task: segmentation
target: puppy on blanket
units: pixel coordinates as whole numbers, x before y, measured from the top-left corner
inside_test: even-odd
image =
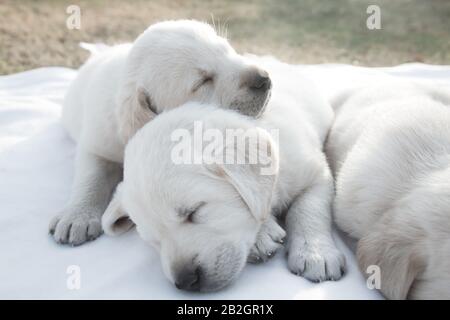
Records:
[[[448,88],[436,86],[432,87],[420,83],[396,81],[392,80],[375,86],[370,86],[345,93],[334,105],[336,109],[336,120],[330,133],[326,148],[336,179],[336,196],[334,210],[337,225],[351,236],[358,240],[357,253],[358,263],[365,274],[370,266],[377,266],[380,271],[380,291],[389,299],[450,299],[450,257],[449,253],[450,243],[449,231],[450,221],[450,93]]]
[[[307,81],[292,67],[275,61],[263,59],[257,62],[270,72],[273,84],[272,97],[263,115],[258,120],[209,104],[189,103],[167,112],[162,113],[136,133],[126,148],[124,163],[124,178],[103,217],[103,226],[107,233],[116,234],[126,231],[135,223],[141,237],[155,246],[160,252],[164,273],[178,288],[193,291],[207,291],[218,290],[236,279],[246,262],[264,261],[274,254],[285,234],[276,219],[284,218],[287,235],[288,266],[291,271],[313,281],[338,280],[344,272],[345,260],[332,239],[330,205],[334,194],[333,181],[322,147],[334,117],[331,108]],[[220,140],[231,133],[236,139]]]
[[[124,147],[130,137],[142,126],[164,110],[172,109],[188,101],[210,102],[255,118],[263,112],[270,95],[271,82],[267,72],[250,63],[242,56],[236,53],[227,40],[217,35],[213,28],[202,22],[187,20],[161,22],[151,26],[133,43],[111,47],[93,55],[82,68],[66,94],[62,118],[63,124],[77,144],[74,185],[67,205],[51,222],[49,229],[56,242],[63,244],[79,245],[96,238],[102,233],[101,218],[115,188],[122,178],[122,166]]]

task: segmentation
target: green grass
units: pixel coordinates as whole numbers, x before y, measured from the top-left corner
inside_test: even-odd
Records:
[[[111,0],[76,1],[52,0],[2,0],[0,6],[0,74],[6,74],[49,65],[77,67],[86,59],[87,53],[78,47],[79,41],[115,43],[131,41],[151,23],[166,19],[193,18],[215,23],[226,29],[231,43],[241,52],[250,52],[258,54],[271,54],[283,60],[294,63],[348,63],[372,66],[383,66],[415,61],[436,64],[450,64],[450,1],[446,0],[253,0],[246,1],[200,0],[131,0],[127,1]],[[66,9],[69,4],[78,4],[82,11],[82,30],[69,30],[65,27]],[[381,7],[382,30],[371,30],[366,29],[366,7],[372,3]]]

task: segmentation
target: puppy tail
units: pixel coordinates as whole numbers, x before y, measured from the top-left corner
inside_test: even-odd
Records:
[[[93,55],[102,52],[112,47],[109,46],[101,43],[92,43],[80,42],[79,45],[82,48],[90,52],[92,56]]]
[[[378,275],[373,274],[369,277],[379,276],[379,289],[386,298],[391,299],[407,299],[415,279],[425,270],[425,259],[420,254],[419,246],[422,233],[420,228],[416,227],[409,221],[393,221],[392,215],[386,219],[383,218],[377,225],[371,233],[360,239],[357,248],[357,260],[360,268],[365,276],[374,269],[379,271]]]

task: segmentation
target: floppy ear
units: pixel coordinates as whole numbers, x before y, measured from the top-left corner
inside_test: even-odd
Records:
[[[395,219],[395,216],[401,216],[396,212],[390,212],[386,213],[373,227],[371,231],[359,240],[356,252],[358,264],[363,273],[368,277],[368,266],[377,266],[380,271],[380,289],[384,296],[390,299],[407,299],[413,286],[415,280],[420,277],[426,267],[426,258],[420,248],[421,230],[412,223],[404,219]],[[401,210],[404,208],[397,207],[390,210]]]
[[[109,235],[119,235],[131,229],[134,225],[129,216],[123,209],[121,205],[121,193],[122,181],[117,187],[112,199],[109,204],[102,217],[102,227],[105,233]]]
[[[137,87],[134,83],[125,85],[121,90],[118,97],[118,108],[116,111],[116,117],[118,125],[119,134],[124,144],[126,144],[131,137],[143,126],[149,121],[155,117],[157,112],[156,108],[153,103],[150,96],[143,87]]]
[[[257,221],[262,222],[270,216],[272,197],[279,170],[278,149],[270,134],[265,130],[255,127],[245,131],[245,137],[238,135],[237,140],[245,138],[246,143],[237,143],[235,142],[225,145],[222,152],[217,153],[220,159],[209,167],[215,176],[227,180],[237,191],[253,216]],[[241,160],[246,160],[243,164]],[[234,160],[230,163],[230,159]]]

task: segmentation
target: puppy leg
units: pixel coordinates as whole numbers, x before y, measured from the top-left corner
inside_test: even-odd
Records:
[[[331,234],[331,202],[333,195],[333,183],[331,175],[327,166],[325,173],[314,185],[309,188],[294,201],[288,211],[286,218],[288,261],[288,268],[295,274],[300,275],[312,281],[317,282],[328,280],[338,280],[343,275],[345,266],[345,257],[336,247]]]
[[[53,236],[56,242],[61,244],[80,245],[87,241],[95,239],[102,233],[101,222],[101,217],[105,210],[111,197],[112,192],[116,186],[122,179],[122,165],[118,163],[112,162],[82,150],[77,150],[77,156],[75,166],[75,178],[69,202],[66,208],[52,220],[49,227],[49,231]]]
[[[253,263],[258,263],[266,261],[273,256],[278,249],[282,246],[284,238],[286,234],[283,228],[280,227],[275,217],[271,215],[267,220],[262,226],[257,236],[256,242],[250,251],[248,258],[248,262]]]

